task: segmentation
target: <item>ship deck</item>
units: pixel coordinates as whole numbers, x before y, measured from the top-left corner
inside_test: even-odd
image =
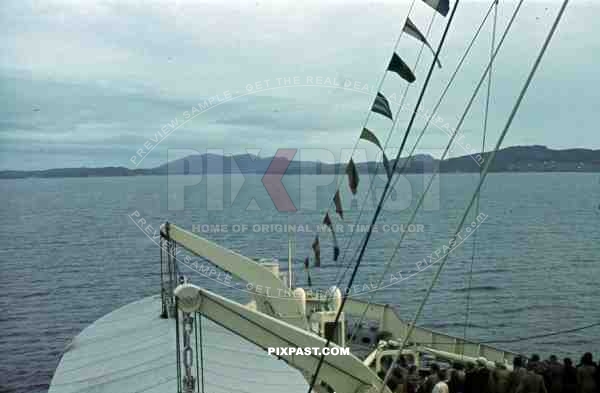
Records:
[[[56,370],[49,389],[49,393],[73,393],[78,392],[109,393],[177,393],[175,326],[174,319],[160,319],[161,297],[157,295],[131,303],[104,316],[83,330],[68,346]],[[274,357],[269,355],[260,348],[203,317],[202,325],[204,369],[204,393],[229,393],[233,392],[248,393],[260,392],[287,393],[306,392],[308,385],[300,372]],[[202,392],[201,381],[195,391]]]

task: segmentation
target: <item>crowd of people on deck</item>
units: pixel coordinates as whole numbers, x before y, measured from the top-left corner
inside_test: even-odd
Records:
[[[387,383],[392,393],[600,393],[600,366],[595,363],[591,353],[585,353],[578,365],[574,366],[571,358],[565,358],[561,363],[554,354],[546,360],[540,360],[539,356],[534,354],[527,360],[522,357],[516,357],[513,362],[513,371],[508,370],[504,364],[496,363],[494,367],[488,367],[487,361],[483,358],[478,359],[476,364],[468,362],[465,368],[461,363],[456,363],[446,369],[441,369],[437,363],[431,364],[429,374],[425,376],[421,375],[415,365],[409,365],[403,356],[392,371]],[[386,372],[382,371],[379,377],[384,378]]]

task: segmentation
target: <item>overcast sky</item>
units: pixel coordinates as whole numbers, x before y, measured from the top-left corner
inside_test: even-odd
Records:
[[[166,162],[168,149],[222,149],[227,153],[242,153],[249,149],[261,149],[261,155],[270,156],[278,148],[329,149],[336,158],[342,149],[353,148],[408,11],[410,1],[256,1],[244,2],[154,1],[4,0],[0,9],[0,169],[35,169],[83,166],[134,166],[130,159],[170,121],[185,122],[184,113],[211,96],[231,96],[231,100],[212,107],[172,133],[146,157],[139,167],[152,167]],[[600,5],[584,0],[572,0],[555,38],[525,100],[504,145],[539,144],[554,148],[582,147],[600,149],[596,110],[600,101],[598,62],[600,54],[597,26]],[[487,147],[495,140],[561,2],[554,0],[545,2],[527,0],[494,66]],[[490,1],[462,1],[441,56],[442,69],[436,69],[422,109],[431,109],[489,6]],[[492,23],[490,18],[438,114],[454,127],[482,72],[489,54]],[[418,81],[410,86],[405,106],[388,146],[397,147],[432,57],[425,51],[418,66],[414,67],[420,45],[417,41],[404,35],[396,52],[414,69]],[[463,145],[481,146],[484,94],[480,94],[464,126]],[[438,156],[448,138],[441,130],[431,126],[417,151]],[[410,17],[425,34],[434,12],[421,1],[417,0]],[[395,74],[388,74],[380,91],[399,100],[407,84]],[[374,114],[368,124],[384,144],[392,122]],[[497,31],[501,34],[515,6],[515,1],[500,1]],[[438,15],[433,21],[430,42],[437,47],[446,19]],[[308,77],[317,78],[341,85],[305,86]],[[302,157],[328,158],[316,150]],[[413,135],[418,134],[425,119],[419,117]],[[286,77],[293,83],[295,76],[299,86],[285,86]],[[256,83],[262,81],[263,91],[257,92]],[[466,154],[459,146],[452,154]],[[393,112],[399,102],[391,102]]]

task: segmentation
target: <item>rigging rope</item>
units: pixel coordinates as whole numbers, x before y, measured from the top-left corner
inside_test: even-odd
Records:
[[[490,52],[490,69],[488,75],[487,90],[483,123],[482,147],[481,149],[482,155],[485,151],[487,130],[488,126],[489,107],[491,90],[493,67],[493,54],[495,45],[498,11],[498,1],[496,0],[494,4],[494,15],[492,28]],[[472,285],[473,269],[477,247],[477,231],[473,232],[471,263],[470,264],[468,282],[468,288],[466,294],[465,318],[463,332],[463,341],[466,341],[467,335],[467,331],[469,322],[471,305],[471,291]],[[478,195],[475,210],[474,216],[478,218],[480,211],[480,195]],[[464,355],[464,345],[461,351],[461,355]]]
[[[580,326],[575,328],[567,329],[534,335],[509,339],[495,339],[480,341],[477,342],[477,344],[487,344],[510,343],[514,343],[555,336],[565,334],[573,333],[600,326],[600,321],[586,325]],[[454,345],[456,341],[437,341],[435,342],[419,342],[419,344],[426,346],[431,344]]]
[[[203,347],[202,341],[202,337],[200,335],[200,340],[199,342],[198,333],[199,317],[199,313],[195,312],[194,315],[194,327],[195,341],[194,339],[195,345],[196,367],[196,381],[200,382],[200,373],[199,369],[200,363],[198,358],[199,356],[199,351],[201,351]],[[204,393],[203,378],[202,379],[202,393]]]
[[[522,337],[511,339],[489,340],[480,342],[486,344],[489,343],[512,343],[526,341],[534,339],[543,338],[564,334],[576,332],[580,331],[594,327],[600,326],[600,321],[594,323],[574,328],[568,329],[547,333],[540,334],[531,336]]]
[[[409,151],[408,157],[412,156],[435,114],[441,105],[446,95],[453,83],[458,73],[471,50],[493,8],[493,3],[497,0],[492,0],[492,4],[486,14],[479,26],[475,34],[460,60],[451,77],[447,83],[433,110],[427,120],[410,152]],[[398,171],[399,174],[402,174],[408,165],[408,161],[406,160]],[[345,269],[344,276],[351,266],[350,260]],[[354,256],[354,259],[358,253],[358,249]],[[394,188],[397,182],[397,179],[396,182],[392,188]]]
[[[499,149],[515,117],[534,76],[554,34],[563,15],[569,0],[564,0],[550,30],[523,86],[497,142],[486,163],[474,194],[469,203],[455,231],[453,238],[456,238],[463,226],[476,198],[479,193]],[[390,376],[394,366],[396,365],[410,337],[426,303],[433,289],[450,254],[448,253],[443,258],[418,308],[406,334],[400,346],[398,353],[388,371],[384,379],[381,393]]]
[[[439,43],[417,101],[414,108],[403,139],[390,173],[395,174],[401,154],[405,145],[415,120],[422,101],[430,81],[440,53],[449,31],[451,25],[456,13],[460,0],[456,0],[449,18]],[[383,192],[367,232],[348,284],[348,288],[351,287],[361,263],[367,245],[377,219],[381,211],[393,177],[389,177],[386,182]],[[333,326],[337,326],[344,307],[349,295],[348,291],[344,291],[341,304],[336,314]],[[316,381],[324,360],[324,355],[321,356],[307,393],[311,393]],[[331,338],[329,337],[326,342],[325,347],[329,345]]]
[[[494,52],[494,56],[490,60],[479,81],[450,139],[440,160],[444,160],[450,149],[466,117],[469,112],[476,97],[490,69],[492,64],[500,50],[524,1],[520,0],[507,26],[499,43]],[[379,288],[389,271],[394,259],[399,251],[407,232],[403,232],[396,246],[381,275],[376,287]],[[436,176],[439,172],[435,169],[424,191],[421,195],[412,213],[407,225],[412,224],[417,214],[419,209],[423,203],[426,195],[430,189]],[[392,187],[394,187],[400,177],[398,177]],[[362,317],[366,315],[367,305]],[[369,304],[371,303],[373,296],[372,294]]]
[[[397,109],[391,126],[382,150],[383,152],[387,148],[392,135],[397,124],[398,119],[408,92],[412,84],[407,84],[401,98],[398,109]],[[377,163],[373,179],[370,183],[359,213],[356,223],[359,224],[363,213],[366,207],[367,202],[376,180],[379,170],[383,165]],[[335,285],[340,288],[342,280],[343,280],[348,269],[351,264],[351,260],[349,260],[345,269],[339,269],[334,280],[337,284]],[[344,249],[339,263],[343,266],[347,251],[349,249],[356,231],[352,231]],[[437,12],[432,12],[432,16],[429,23],[425,36],[427,40],[430,35]],[[412,69],[416,70],[419,64],[425,45],[426,44],[422,43],[416,60]]]
[[[380,79],[376,91],[379,92],[386,78],[388,71],[387,65]],[[399,34],[397,38],[393,47],[392,53],[394,53],[397,49],[401,39],[404,33],[404,29],[402,29]],[[372,114],[371,105],[360,129],[365,128]],[[339,189],[345,177],[341,175],[337,178],[336,191]],[[361,139],[359,137],[354,144],[350,157],[351,159],[354,154]],[[407,20],[410,15],[413,9],[416,0],[412,0],[407,14]],[[326,213],[330,212],[331,208],[334,203],[332,198],[329,203]]]

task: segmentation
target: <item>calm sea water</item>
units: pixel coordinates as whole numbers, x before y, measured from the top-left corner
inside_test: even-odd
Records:
[[[331,178],[323,176],[286,176],[284,183],[298,211],[294,213],[278,213],[257,176],[247,176],[232,203],[230,179],[226,178],[221,188],[217,177],[177,192],[186,179],[161,177],[0,180],[4,202],[0,207],[0,308],[0,391],[45,392],[65,346],[82,329],[112,309],[159,291],[159,249],[128,217],[135,211],[156,229],[166,219],[189,229],[203,229],[202,224],[224,224],[229,231],[204,235],[248,255],[286,259],[288,234],[274,230],[265,231],[255,225],[290,224],[316,230],[335,188]],[[475,231],[478,247],[472,274],[471,307],[467,337],[479,340],[504,340],[577,327],[600,321],[600,292],[598,284],[600,277],[600,177],[596,174],[493,174],[487,179],[479,210],[488,217]],[[392,266],[406,276],[416,271],[416,264],[447,244],[473,190],[478,175],[444,175],[415,221],[424,230],[408,234]],[[471,237],[454,251],[425,309],[421,324],[449,333],[463,335],[472,244]],[[424,177],[415,175],[402,179],[382,216],[359,272],[355,294],[367,299],[371,294],[360,293],[363,285],[376,280],[401,234],[382,224],[405,224],[423,187]],[[322,232],[322,268],[311,270],[314,286],[324,288],[334,283],[341,268],[352,256],[363,234],[350,231],[349,223],[367,223],[373,212],[373,201],[367,198],[367,211],[358,219],[368,183],[363,177],[362,191],[353,202],[349,193],[343,193],[346,223],[338,233],[344,262],[332,262],[331,235]],[[600,355],[600,327],[541,339],[498,345],[503,348],[531,353],[578,356],[585,350]],[[431,268],[374,294],[376,301],[394,304],[402,316],[411,317],[433,275]],[[296,233],[296,285],[306,286],[302,262],[316,233]],[[246,295],[196,275],[191,275],[194,282],[243,301]],[[207,210],[207,201],[224,201],[222,210]],[[233,224],[248,224],[247,231],[234,231]]]

